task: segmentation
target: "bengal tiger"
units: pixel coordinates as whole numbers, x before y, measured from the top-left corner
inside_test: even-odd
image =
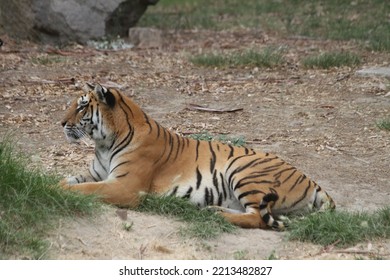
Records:
[[[201,208],[206,207],[214,210],[235,225],[245,228],[272,228],[281,231],[285,226],[279,215],[307,210],[323,210],[336,208],[333,199],[317,184],[304,175],[301,171],[272,154],[218,142],[201,141],[183,137],[163,127],[149,116],[128,97],[116,89],[104,87],[100,85],[93,86],[88,83],[88,88],[73,101],[62,122],[65,134],[69,142],[74,142],[84,137],[91,137],[95,143],[95,155],[88,171],[82,174],[64,179],[60,184],[65,188],[87,194],[97,194],[104,202],[123,207],[138,207],[143,195],[148,193],[181,197],[187,199]]]

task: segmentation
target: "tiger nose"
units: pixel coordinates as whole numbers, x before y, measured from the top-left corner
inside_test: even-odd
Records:
[[[64,120],[65,121],[61,121],[61,124],[64,128],[67,122]]]

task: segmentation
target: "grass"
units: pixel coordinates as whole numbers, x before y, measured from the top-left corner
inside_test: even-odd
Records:
[[[329,211],[322,213],[315,213],[300,219],[294,219],[289,227],[289,239],[308,242],[325,246],[333,244],[340,247],[352,246],[360,242],[372,241],[373,239],[386,238],[390,238],[390,206],[379,210],[373,213],[365,212],[350,212],[338,210],[336,211]]]
[[[385,130],[390,131],[390,119],[384,119],[377,122],[377,127],[382,130]]]
[[[213,141],[213,140],[228,144],[230,144],[234,146],[244,146],[245,144],[246,143],[244,138],[242,137],[232,137],[225,135],[219,134],[221,135],[214,136],[212,135],[208,132],[201,132],[203,133],[196,134],[192,134],[187,137],[197,140],[209,141]]]
[[[42,56],[31,57],[31,59],[30,59],[33,64],[37,64],[47,66],[52,65],[58,63],[63,63],[67,61],[67,59],[61,56],[53,55],[40,55]]]
[[[318,55],[306,57],[303,61],[303,65],[308,68],[315,68],[328,69],[334,67],[351,66],[358,66],[361,62],[359,57],[355,54],[347,52],[329,52]]]
[[[77,215],[85,215],[93,213],[98,208],[98,204],[94,197],[82,195],[78,195],[55,187],[58,181],[57,177],[53,175],[47,175],[41,170],[29,168],[29,162],[24,154],[15,151],[9,139],[0,139],[0,251],[0,259],[5,258],[19,258],[19,257],[36,259],[43,258],[47,249],[49,244],[44,240],[46,232],[56,225],[56,221],[61,217],[67,217]]]
[[[255,0],[217,0],[213,1],[203,0],[160,0],[157,5],[150,7],[137,25],[144,26],[152,26],[157,28],[174,30],[183,29],[205,29],[218,30],[227,29],[236,30],[242,28],[248,28],[275,32],[283,36],[300,35],[315,38],[338,40],[356,40],[362,45],[378,51],[390,50],[390,23],[387,18],[390,11],[390,2],[385,0],[350,1],[330,0],[313,1],[309,0],[265,0],[261,1]]]
[[[237,228],[225,220],[219,215],[205,209],[200,209],[185,199],[172,196],[168,196],[146,195],[141,204],[137,209],[138,211],[152,213],[178,219],[187,223],[186,227],[182,228],[181,232],[183,235],[203,239],[213,238],[218,236],[224,232],[232,232]]]
[[[237,52],[230,54],[202,54],[194,56],[189,59],[192,63],[199,66],[214,67],[241,67],[248,66],[266,68],[271,68],[283,64],[283,58],[281,53],[280,48],[273,49],[271,48],[267,48],[259,52],[253,50],[249,50],[242,52]]]

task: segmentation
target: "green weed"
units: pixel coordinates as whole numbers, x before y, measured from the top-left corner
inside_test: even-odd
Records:
[[[373,213],[361,212],[333,211],[329,211],[322,213],[315,213],[302,218],[295,218],[290,225],[289,230],[289,239],[310,242],[324,246],[334,244],[339,247],[352,246],[360,242],[370,241],[377,238],[390,238],[390,207],[386,207]]]
[[[67,59],[61,56],[53,55],[40,55],[42,56],[33,57],[30,59],[33,64],[45,65],[46,66],[52,65],[58,63],[63,63],[67,61]]]
[[[0,139],[0,251],[0,258],[16,257],[21,256],[29,258],[43,258],[48,245],[44,240],[45,234],[56,222],[59,217],[65,217],[77,215],[91,214],[99,207],[94,197],[81,195],[65,191],[55,186],[59,180],[56,176],[47,174],[41,170],[29,168],[29,162],[25,155],[15,151],[9,139]]]
[[[246,142],[244,138],[242,137],[233,137],[226,135],[221,134],[219,135],[214,136],[212,135],[208,132],[204,132],[202,133],[189,135],[188,137],[196,140],[211,141],[215,140],[223,143],[230,144],[234,146],[244,146]]]
[[[196,65],[210,67],[243,67],[248,66],[266,68],[270,68],[275,67],[283,63],[283,58],[280,49],[267,48],[260,52],[252,50],[248,50],[243,52],[238,52],[231,54],[205,54],[197,55],[191,58],[190,57],[190,61]]]
[[[240,250],[233,252],[233,259],[236,260],[247,260],[249,259],[248,252],[247,250]]]
[[[303,65],[308,68],[317,68],[328,69],[333,67],[352,66],[356,66],[360,64],[360,58],[356,55],[351,53],[345,52],[334,52],[332,53],[325,53],[315,56],[310,56],[303,60]]]
[[[390,119],[384,119],[377,122],[377,127],[382,130],[386,130],[390,131]]]
[[[236,227],[230,223],[226,221],[223,217],[205,209],[200,209],[185,199],[172,196],[168,196],[146,195],[141,204],[137,209],[138,211],[152,213],[179,219],[181,221],[186,222],[186,226],[181,229],[182,235],[204,239],[217,237],[224,232],[233,232]]]

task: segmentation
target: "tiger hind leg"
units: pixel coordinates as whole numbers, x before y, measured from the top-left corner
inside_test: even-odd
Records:
[[[261,217],[260,213],[258,209],[250,208],[245,212],[239,210],[218,206],[207,206],[207,210],[213,211],[225,218],[229,222],[237,226],[244,228],[265,228],[269,227],[263,221]]]
[[[267,226],[263,221],[261,218],[260,212],[256,209],[250,208],[247,212],[241,213],[235,213],[231,211],[225,212],[219,212],[220,215],[226,219],[226,220],[235,225],[244,228],[263,228],[263,229],[267,228]]]
[[[278,198],[278,194],[270,193],[265,195],[259,205],[258,209],[252,207],[248,208],[246,212],[241,212],[243,211],[223,207],[217,206],[208,206],[207,209],[211,210],[216,212],[222,216],[228,221],[233,224],[243,228],[260,228],[264,229],[271,228],[275,230],[281,231],[285,229],[286,225],[281,221],[275,219],[272,215],[271,209],[274,204]]]

